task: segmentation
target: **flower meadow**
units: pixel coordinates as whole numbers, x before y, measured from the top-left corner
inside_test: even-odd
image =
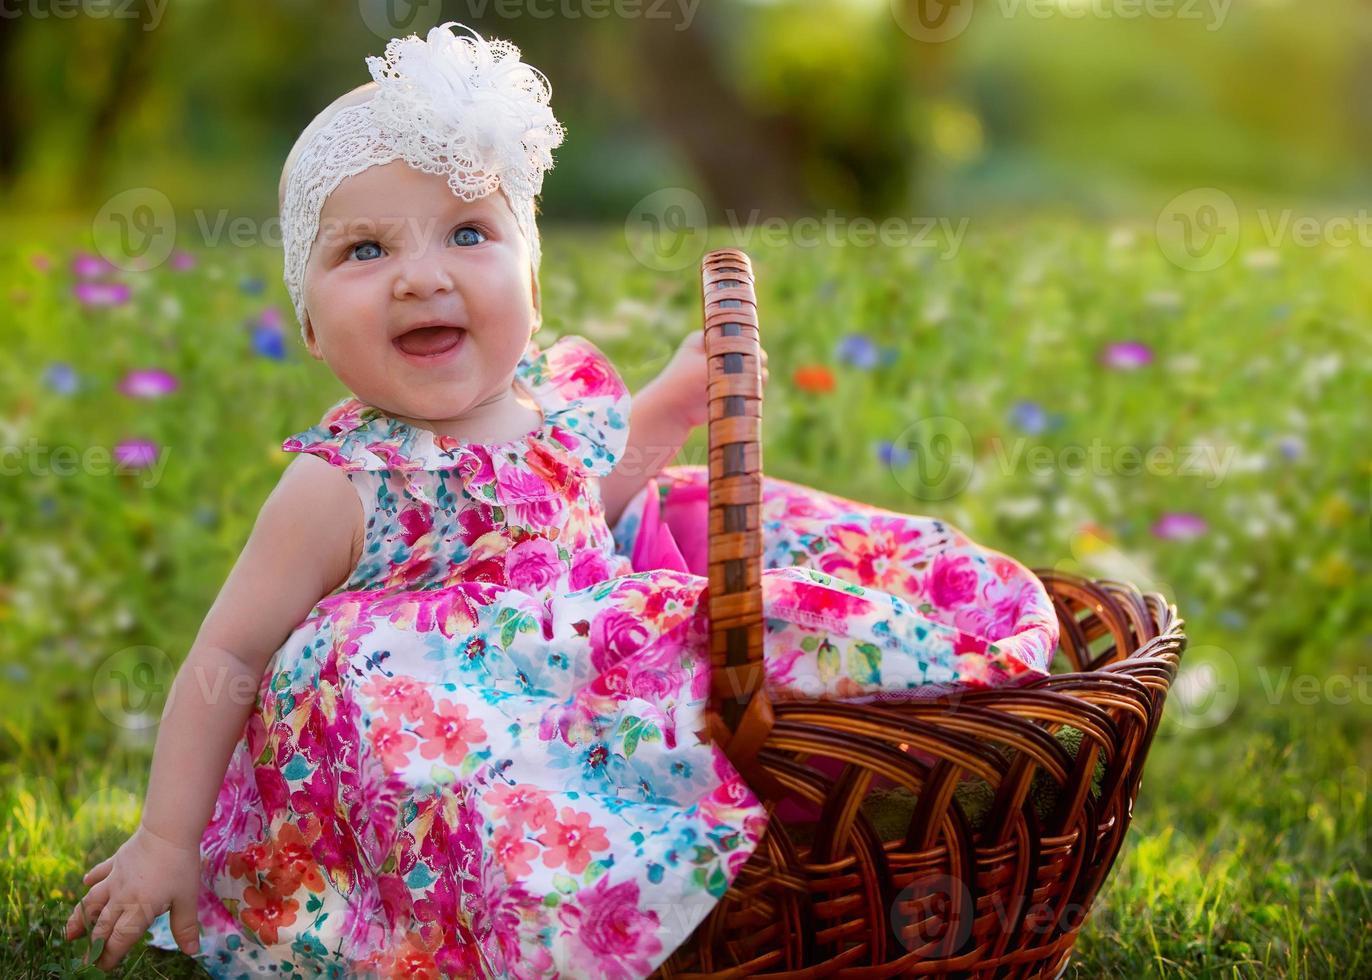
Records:
[[[1191,642],[1147,766],[1128,842],[1080,940],[1069,977],[1347,977],[1372,975],[1372,815],[1367,808],[1372,755],[1372,431],[1372,255],[1331,246],[1243,252],[1214,272],[1186,272],[1168,263],[1146,226],[1108,226],[1063,219],[971,228],[960,249],[751,248],[771,377],[765,396],[763,465],[770,474],[905,512],[938,516],[1031,566],[1130,580],[1177,603]],[[0,463],[0,669],[7,701],[0,715],[0,977],[80,976],[87,944],[63,945],[60,935],[86,869],[115,849],[136,826],[159,716],[171,679],[288,457],[279,445],[346,392],[304,351],[279,278],[280,254],[267,248],[182,249],[150,270],[91,252],[80,229],[51,223],[39,239],[0,243]],[[635,262],[619,229],[544,232],[542,343],[575,332],[600,345],[635,390],[664,365],[682,336],[701,325],[698,270],[658,273]],[[138,947],[118,970],[127,977],[195,976],[186,957]],[[683,449],[680,462],[706,462],[703,429]],[[887,561],[876,539],[864,561]]]

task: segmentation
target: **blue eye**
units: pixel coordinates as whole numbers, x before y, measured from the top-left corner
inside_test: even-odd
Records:
[[[357,258],[365,258],[357,254],[359,249],[376,249],[378,257],[380,253],[380,247],[374,242],[361,242],[354,246],[351,252],[352,257]]]
[[[454,236],[454,240],[460,245],[467,246],[471,246],[479,244],[484,241],[486,236],[478,229],[472,226],[463,226],[457,230]]]

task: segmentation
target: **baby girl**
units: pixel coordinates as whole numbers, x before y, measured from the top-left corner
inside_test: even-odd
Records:
[[[301,134],[283,168],[280,190],[287,288],[307,347],[350,393],[282,447],[296,455],[271,494],[178,674],[161,724],[140,828],[116,853],[90,870],[66,934],[107,940],[98,965],[112,968],[152,926],[152,944],[193,954],[212,976],[647,977],[685,940],[733,882],[766,831],[769,812],[716,745],[699,740],[709,687],[707,599],[699,527],[706,475],[700,467],[645,468],[637,460],[670,459],[706,416],[704,352],[694,331],[657,378],[631,397],[614,365],[591,343],[572,334],[540,345],[539,239],[533,206],[564,130],[550,112],[548,83],[513,47],[450,24],[388,43],[385,57],[366,59],[374,80],[334,101]],[[899,515],[770,478],[763,495],[767,685],[772,697],[899,697],[1041,677],[1056,643],[1056,618],[1043,588],[1023,567],[930,518]]]

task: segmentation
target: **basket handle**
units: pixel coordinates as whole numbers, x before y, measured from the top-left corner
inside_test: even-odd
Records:
[[[762,492],[761,429],[762,386],[761,350],[753,272],[748,255],[734,248],[707,253],[702,262],[703,309],[708,378],[709,533],[708,549],[711,685],[707,730],[702,735],[721,745],[737,770],[756,788],[767,779],[754,760],[773,724],[772,706],[765,690],[761,580],[762,558],[761,509]]]

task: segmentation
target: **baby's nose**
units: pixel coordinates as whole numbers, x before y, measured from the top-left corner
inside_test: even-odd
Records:
[[[432,251],[427,251],[421,254],[409,256],[399,264],[394,284],[394,293],[397,299],[409,297],[424,298],[437,292],[450,291],[456,286],[453,277],[441,255]]]

